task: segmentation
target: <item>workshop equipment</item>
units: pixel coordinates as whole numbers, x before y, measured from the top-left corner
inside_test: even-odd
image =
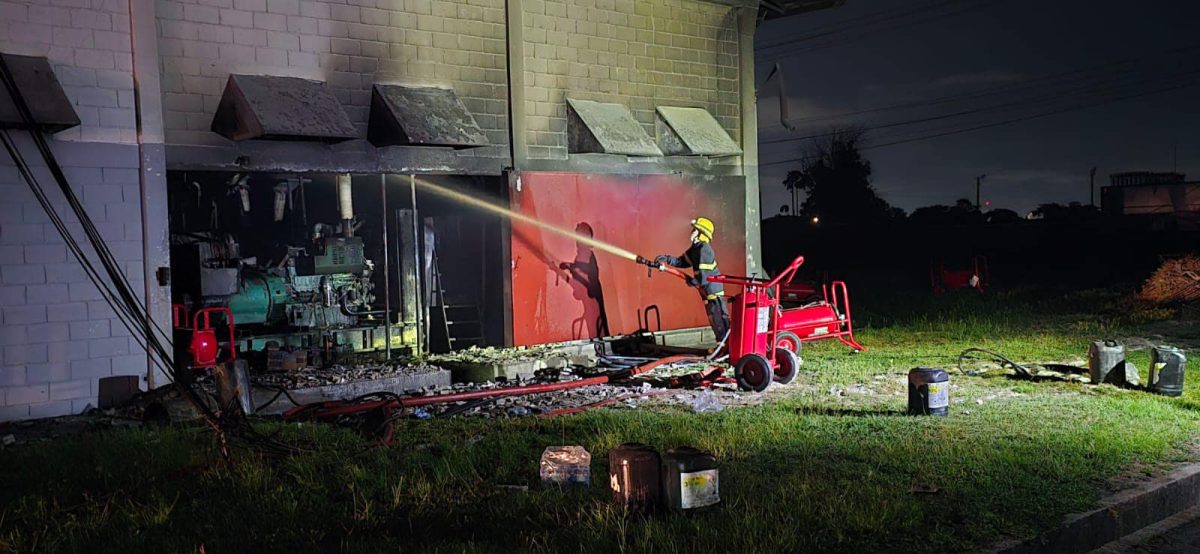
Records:
[[[690,447],[679,447],[668,451],[663,455],[662,470],[662,495],[668,509],[680,511],[714,505],[720,501],[719,490],[719,471],[716,459],[712,454]]]
[[[1125,359],[1125,346],[1114,340],[1106,339],[1092,342],[1089,348],[1088,357],[1088,367],[1091,384],[1099,384],[1108,381],[1111,372],[1123,370]]]
[[[1158,394],[1169,396],[1181,396],[1184,388],[1186,357],[1182,350],[1166,345],[1151,347],[1151,359],[1148,386],[1151,391]]]
[[[661,460],[660,455],[653,447],[638,443],[625,443],[609,451],[609,481],[615,502],[627,508],[637,510],[649,510],[659,505],[661,486],[660,472]]]
[[[784,310],[780,304],[781,286],[790,283],[805,259],[799,255],[786,269],[770,280],[749,277],[721,275],[709,278],[713,282],[740,285],[743,291],[731,298],[730,331],[726,344],[729,354],[729,362],[735,369],[735,377],[740,388],[760,392],[766,389],[773,380],[787,385],[795,378],[801,363],[799,355],[801,341],[834,338],[858,351],[866,349],[854,339],[847,288],[844,282],[836,281],[828,287],[823,287],[824,300]]]
[[[981,295],[989,284],[990,274],[987,256],[977,255],[969,259],[965,267],[947,268],[944,261],[935,262],[930,264],[930,275],[931,285],[934,293],[942,293],[952,289],[975,288]]]
[[[949,395],[949,376],[944,370],[925,367],[918,367],[911,370],[908,375],[908,415],[923,415],[944,416],[948,415]]]

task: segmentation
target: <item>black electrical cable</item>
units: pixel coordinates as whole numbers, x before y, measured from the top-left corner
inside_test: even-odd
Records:
[[[1019,377],[1032,379],[1036,372],[1027,367],[1017,363],[997,352],[981,348],[969,348],[960,353],[958,360],[958,369],[961,374],[970,374],[963,366],[963,360],[970,358],[976,358],[969,354],[976,353],[985,354],[992,358],[1000,363],[1001,367],[1006,367],[1012,369]]]
[[[176,364],[170,351],[159,337],[170,343],[170,336],[150,318],[146,309],[134,292],[115,258],[73,190],[31,111],[6,61],[0,56],[0,78],[38,151],[68,204],[76,215],[87,239],[110,282],[105,284],[96,268],[52,205],[28,164],[7,131],[0,133],[0,141],[68,247],[87,275],[139,345],[145,348],[149,360],[164,371],[184,398],[192,404],[215,434],[224,455],[230,455],[227,431],[235,431],[237,437],[250,440],[265,452],[288,454],[298,450],[294,447],[279,443],[260,434],[245,420],[230,412],[214,413],[195,388],[189,383],[177,378]]]
[[[1069,99],[1075,96],[1087,96],[1117,93],[1131,86],[1141,86],[1162,81],[1177,81],[1181,78],[1191,77],[1200,74],[1200,69],[1193,67],[1188,72],[1161,74],[1154,77],[1144,78],[1136,74],[1128,76],[1138,78],[1130,82],[1121,82],[1125,77],[1105,83],[1103,82],[1065,90],[1058,90],[1036,96],[970,109],[927,117],[899,121],[865,127],[864,131],[877,130],[925,123],[994,111],[1006,111],[1025,107],[1034,108]],[[836,135],[839,130],[796,137],[784,137],[760,142],[760,146],[793,142]]]
[[[1090,108],[1121,101],[1143,97],[1181,89],[1194,86],[1200,81],[1191,81],[1172,86],[1105,99],[1095,102],[1065,107],[1060,109],[1053,110],[962,128],[956,128],[944,131],[901,140],[863,146],[860,150],[869,150],[925,140],[1017,123],[1026,121]],[[773,162],[760,163],[759,167],[816,160],[821,156],[802,156]]]
[[[1143,60],[1138,58],[1128,58],[1071,70],[1042,75],[1026,80],[974,89],[970,91],[857,110],[808,117],[790,120],[788,124],[793,126],[804,123],[851,118],[862,115],[900,110],[905,111],[1001,95],[1018,94],[1031,90],[1042,90],[1051,86],[1064,86],[1102,79],[1113,79],[1126,75],[1135,75],[1140,71],[1148,72],[1152,76],[1161,74],[1161,69],[1154,67],[1141,68],[1129,66]],[[1156,57],[1200,49],[1200,44],[1153,53]],[[772,125],[760,126],[760,128],[783,127],[777,123]]]
[[[952,1],[935,2],[897,13],[882,12],[844,21],[822,28],[818,28],[809,33],[797,37],[760,46],[758,50],[771,50],[828,37],[829,39],[802,51],[806,51],[843,44],[857,40],[865,36],[876,36],[882,33],[899,29],[989,6],[1003,0],[989,0],[973,3],[951,0]],[[890,24],[913,16],[922,16],[924,12],[940,10],[947,7],[952,7],[957,9],[908,22],[897,24]],[[794,51],[783,51],[765,56],[784,57],[798,52]],[[852,38],[838,37],[848,31],[858,32]]]
[[[295,406],[300,406],[303,404],[296,400],[286,388],[282,387],[260,387],[270,390],[275,390],[276,394],[270,399],[256,408],[256,413],[275,403],[279,398],[284,397]]]

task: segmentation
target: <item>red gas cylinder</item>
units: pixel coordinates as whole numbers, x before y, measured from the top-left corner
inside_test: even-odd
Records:
[[[193,357],[195,367],[207,367],[215,364],[219,348],[215,330],[213,329],[198,329],[193,332],[191,343],[189,350]]]
[[[235,338],[235,329],[232,313],[227,307],[211,307],[197,310],[193,316],[192,337],[189,350],[193,358],[193,366],[197,368],[211,367],[218,363],[219,344],[217,338],[216,331],[212,326],[210,315],[216,313],[224,316],[228,326],[228,356],[219,363],[224,363],[236,359]]]

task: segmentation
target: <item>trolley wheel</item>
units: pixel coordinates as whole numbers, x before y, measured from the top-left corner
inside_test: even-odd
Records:
[[[801,353],[802,344],[799,338],[795,333],[788,331],[781,331],[776,335],[775,348],[783,348],[797,355],[797,356]]]
[[[757,354],[747,354],[736,363],[735,368],[736,380],[739,388],[750,391],[761,392],[767,389],[773,379],[773,372],[770,362],[764,357]]]
[[[783,347],[776,347],[775,353],[776,364],[774,370],[774,381],[783,384],[789,384],[794,380],[798,373],[799,367],[802,363],[800,357],[795,353]]]

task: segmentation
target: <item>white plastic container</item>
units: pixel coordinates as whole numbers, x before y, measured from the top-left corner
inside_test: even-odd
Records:
[[[544,450],[540,463],[540,476],[543,484],[572,485],[579,485],[586,486],[590,485],[590,474],[591,454],[581,446],[551,446]]]

